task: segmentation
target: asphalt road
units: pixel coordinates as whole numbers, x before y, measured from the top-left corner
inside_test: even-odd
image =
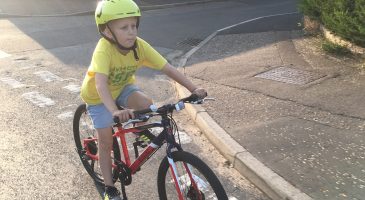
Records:
[[[76,107],[81,101],[78,95],[78,90],[87,67],[94,47],[99,37],[96,30],[92,16],[71,16],[67,17],[44,17],[0,19],[0,91],[2,104],[0,118],[2,130],[0,141],[0,199],[7,199],[14,197],[25,199],[100,199],[100,188],[95,186],[82,167],[75,151],[71,128],[72,114]],[[261,16],[295,11],[295,1],[286,0],[273,2],[264,0],[259,2],[247,1],[231,1],[189,6],[183,6],[160,10],[144,11],[140,31],[140,36],[150,42],[159,51],[173,61],[175,57],[181,55],[193,47],[198,42],[216,30],[249,19]],[[186,131],[191,139],[185,146],[190,151],[197,154],[211,166],[221,179],[231,199],[268,199],[263,194],[231,168],[214,148],[204,138],[184,114],[178,118],[180,129]],[[146,70],[139,72],[138,83],[158,104],[174,101],[174,91],[169,81],[162,75]],[[131,195],[129,199],[157,199],[155,177],[161,154],[148,161],[148,167],[137,175],[128,191],[142,191]]]

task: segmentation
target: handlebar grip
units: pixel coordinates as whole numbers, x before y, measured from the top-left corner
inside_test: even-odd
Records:
[[[139,118],[137,116],[152,112],[152,111],[149,107],[148,109],[138,110],[139,111],[134,111],[135,118]]]
[[[194,102],[199,100],[200,99],[198,95],[196,94],[191,94],[190,96],[185,98],[181,99],[181,101],[186,102]]]

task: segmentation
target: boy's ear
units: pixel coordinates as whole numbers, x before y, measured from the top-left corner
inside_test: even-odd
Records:
[[[108,27],[104,27],[106,28],[102,31],[104,35],[108,37],[109,38],[113,38],[113,34],[112,36],[110,29]]]

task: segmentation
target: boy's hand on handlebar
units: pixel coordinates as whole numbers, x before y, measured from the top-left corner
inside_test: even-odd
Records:
[[[207,91],[203,88],[199,88],[195,89],[192,93],[193,94],[195,94],[201,99],[205,98],[207,95]]]
[[[129,119],[133,119],[135,116],[134,117],[134,113],[133,111],[135,110],[130,109],[126,109],[124,110],[117,110],[112,113],[112,114],[114,117],[118,117],[121,124],[122,123],[128,121]]]

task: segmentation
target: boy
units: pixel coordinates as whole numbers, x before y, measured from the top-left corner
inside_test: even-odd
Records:
[[[153,103],[151,99],[144,94],[134,83],[135,79],[134,73],[141,66],[147,66],[153,69],[160,70],[193,93],[202,98],[206,96],[206,92],[203,88],[198,88],[172,66],[155,50],[145,41],[137,37],[137,31],[141,14],[137,5],[131,0],[120,0],[106,1],[99,2],[95,12],[95,20],[100,33],[103,37],[99,41],[94,51],[91,63],[84,80],[81,89],[81,96],[87,105],[88,112],[91,117],[99,139],[98,147],[100,166],[105,185],[104,199],[116,200],[120,199],[120,192],[115,188],[112,180],[111,167],[112,132],[113,116],[119,117],[120,121],[124,122],[134,117],[133,110],[138,110],[147,108]],[[125,110],[118,110],[117,104],[126,108]]]

